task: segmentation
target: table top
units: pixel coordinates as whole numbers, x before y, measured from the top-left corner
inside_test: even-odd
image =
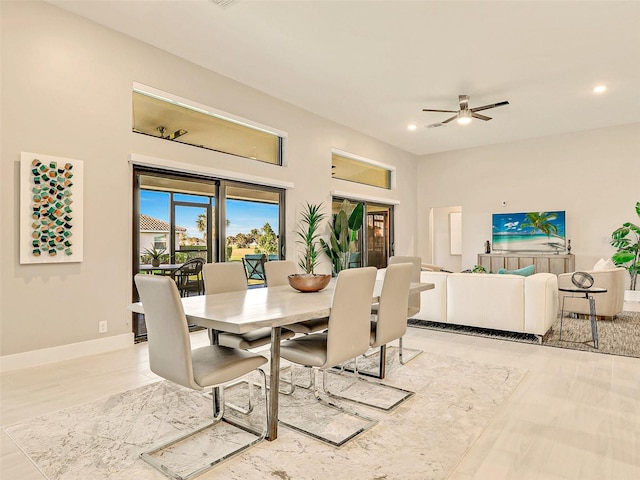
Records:
[[[256,288],[219,294],[192,296],[182,298],[183,309],[190,323],[207,328],[235,333],[245,333],[258,328],[280,326],[311,319],[329,316],[336,279],[332,279],[328,287],[319,292],[307,293],[300,292],[287,285],[275,287]],[[411,283],[410,294],[434,288],[432,283]],[[376,280],[372,303],[379,301],[383,280]],[[141,303],[137,302],[130,305],[128,309],[137,313],[145,313]]]
[[[593,293],[606,293],[608,289],[597,287],[584,288],[574,287],[559,287],[559,290],[564,292],[579,293],[586,293],[584,294]]]
[[[155,267],[150,264],[140,264],[139,267],[139,271],[142,271],[146,272],[151,271],[173,271],[177,269],[184,264],[161,264],[157,267]]]

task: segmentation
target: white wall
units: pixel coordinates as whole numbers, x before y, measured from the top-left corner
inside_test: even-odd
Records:
[[[463,213],[463,244],[462,269],[470,268],[477,263],[477,254],[484,252],[484,242],[491,237],[491,213],[566,210],[566,236],[571,240],[577,269],[590,269],[600,257],[611,257],[616,250],[609,245],[610,234],[625,221],[637,221],[634,204],[640,200],[640,124],[632,124],[503,144],[424,156],[420,158],[418,170],[418,210],[427,213],[431,208],[449,205],[461,205]],[[429,239],[429,222],[422,214],[419,218],[419,238]],[[418,251],[427,261],[430,254],[428,242],[422,241]]]
[[[449,271],[458,272],[462,270],[462,266],[461,255],[451,255],[451,242],[450,213],[462,213],[461,206],[453,206],[451,207],[436,207],[431,210],[431,238],[426,240],[427,242],[431,241],[432,245],[431,248],[432,256],[430,262],[425,261],[424,263],[432,263]]]
[[[302,202],[324,202],[328,213],[333,189],[353,195],[401,202],[396,209],[396,253],[412,255],[417,247],[416,220],[416,157],[347,128],[328,121],[169,54],[41,2],[0,2],[2,45],[1,124],[0,233],[0,290],[1,350],[2,356],[105,338],[97,333],[98,321],[108,320],[109,336],[131,333],[131,317],[126,308],[131,299],[132,182],[129,161],[131,153],[185,163],[191,168],[214,168],[291,182],[296,186],[287,192],[286,230],[292,231]],[[19,160],[21,150],[84,160],[84,262],[80,264],[20,265],[18,236]],[[288,132],[287,167],[283,168],[131,133],[131,90],[136,81],[260,123]],[[330,179],[331,147],[397,166],[397,190],[391,191]],[[293,234],[287,237],[288,258],[297,257]]]

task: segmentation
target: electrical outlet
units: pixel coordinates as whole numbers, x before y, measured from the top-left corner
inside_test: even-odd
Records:
[[[100,321],[99,324],[99,328],[98,333],[106,333],[107,331],[107,321]]]

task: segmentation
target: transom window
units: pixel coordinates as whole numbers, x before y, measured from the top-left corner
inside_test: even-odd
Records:
[[[392,181],[395,168],[391,166],[387,165],[334,149],[332,151],[332,177],[338,179],[388,189],[392,189]]]
[[[158,91],[149,87],[135,86],[133,92],[133,132],[211,150],[282,166],[282,153],[285,134],[223,112]]]

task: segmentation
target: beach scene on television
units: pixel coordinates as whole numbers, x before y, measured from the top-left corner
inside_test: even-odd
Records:
[[[534,212],[493,214],[492,221],[492,245],[494,251],[525,252],[557,252],[564,251],[566,247],[565,236],[565,211],[553,211],[549,212]]]

